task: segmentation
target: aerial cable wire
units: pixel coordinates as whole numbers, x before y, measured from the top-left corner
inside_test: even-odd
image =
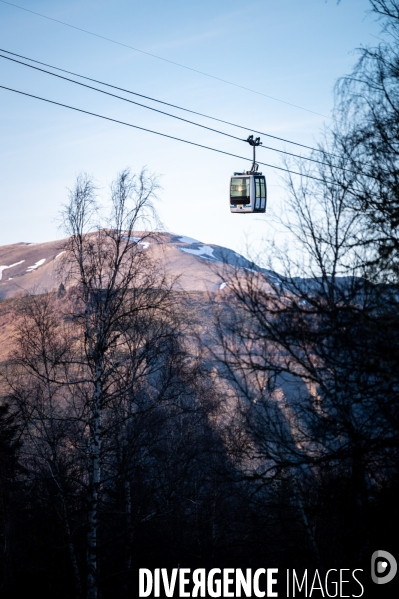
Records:
[[[252,128],[237,124],[215,117],[170,103],[117,86],[86,76],[52,65],[0,48],[0,51],[53,69],[90,81],[152,101],[193,114],[231,126],[256,133],[273,139],[294,145],[312,151],[319,152],[327,156],[339,158],[339,156],[329,153],[324,150],[289,140],[270,134]]]
[[[229,156],[241,159],[248,161],[248,158],[198,143],[166,134],[126,122],[72,106],[15,89],[0,85],[0,88],[48,103],[66,108],[82,113],[97,117],[102,119],[147,132],[198,147],[223,154]],[[333,182],[325,180],[311,175],[297,172],[281,167],[258,161],[257,162],[258,164],[299,176],[309,178],[324,183],[329,183],[333,185],[338,185]]]
[[[177,116],[155,108],[126,98],[89,85],[49,71],[23,62],[14,58],[0,54],[0,57],[13,62],[30,68],[78,85],[98,92],[121,100],[147,109],[199,127],[240,141],[246,141],[246,140],[228,133],[218,130],[196,122]],[[283,150],[263,145],[262,143],[262,148],[280,153],[297,158],[314,162],[319,164],[336,168],[355,174],[362,174],[347,168],[329,164],[317,159],[296,154]]]
[[[65,22],[48,16],[38,12],[28,9],[4,0],[0,0],[0,2],[41,17],[68,27],[107,41],[130,49],[140,53],[185,69],[202,75],[224,83],[268,98],[273,100],[325,118],[331,119],[331,117],[278,98],[269,95],[264,93],[238,84],[205,72],[151,53],[129,45],[101,35],[71,24]]]

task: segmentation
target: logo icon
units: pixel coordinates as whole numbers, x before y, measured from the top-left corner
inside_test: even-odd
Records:
[[[395,576],[397,572],[397,564],[396,560],[393,555],[386,551],[379,550],[372,553],[371,564],[371,573],[372,581],[377,584],[385,584],[391,581]]]

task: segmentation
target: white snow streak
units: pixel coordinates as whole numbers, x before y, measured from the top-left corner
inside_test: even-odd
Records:
[[[197,243],[202,243],[197,240],[189,237],[183,236],[179,236],[179,242],[190,244]]]
[[[24,262],[26,260],[22,260],[18,262],[8,266],[6,265],[0,266],[0,282],[2,279],[2,274],[4,270],[12,268]]]
[[[149,247],[150,243],[148,242],[141,242],[141,238],[137,237],[133,237],[123,236],[123,239],[130,241],[142,246],[144,248],[142,249],[147,249]]]
[[[136,243],[138,243],[141,239],[141,238],[129,236],[123,236],[122,238],[129,241]]]
[[[36,269],[43,265],[46,259],[45,258],[38,261],[33,265],[27,268],[27,272],[31,272]]]
[[[225,288],[226,288],[227,285],[228,284],[224,282],[220,284],[219,289],[221,290]]]
[[[209,246],[203,245],[205,246],[201,246],[199,249],[195,249],[183,248],[184,247],[179,248],[181,251],[192,254],[197,256],[207,258],[205,257],[210,257],[214,258],[213,251],[215,250]]]

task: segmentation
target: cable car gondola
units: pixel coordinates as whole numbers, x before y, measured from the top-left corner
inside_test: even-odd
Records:
[[[258,170],[258,165],[255,160],[255,147],[261,144],[259,137],[254,139],[252,134],[246,141],[253,146],[253,161],[251,170],[241,173],[235,172],[230,181],[230,212],[243,214],[250,213],[264,213],[266,209],[267,194],[266,179]]]

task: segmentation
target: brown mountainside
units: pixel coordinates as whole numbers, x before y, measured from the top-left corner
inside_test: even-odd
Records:
[[[208,319],[208,294],[210,293],[214,300],[218,301],[228,298],[228,288],[219,273],[223,271],[225,275],[233,265],[242,269],[253,268],[253,264],[240,255],[231,250],[215,245],[206,244],[188,237],[165,233],[161,233],[148,237],[141,232],[136,232],[134,239],[145,253],[150,252],[154,258],[160,261],[171,278],[176,279],[174,286],[176,292],[181,291],[190,294],[196,315],[205,324]],[[57,290],[63,281],[61,254],[65,239],[42,243],[17,243],[0,247],[0,361],[5,359],[10,349],[16,320],[15,302],[21,297],[40,294]]]

